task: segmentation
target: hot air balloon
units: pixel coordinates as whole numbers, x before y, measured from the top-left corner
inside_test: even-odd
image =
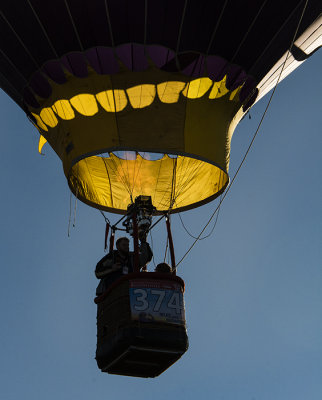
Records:
[[[0,19],[0,83],[2,88],[24,111],[40,133],[39,152],[47,141],[61,160],[69,187],[77,198],[94,208],[114,213],[127,214],[129,205],[137,204],[135,199],[151,198],[155,214],[172,213],[188,210],[210,202],[224,192],[229,182],[230,143],[235,127],[252,105],[317,49],[321,46],[321,3],[317,0],[268,1],[152,0],[55,0],[48,2],[37,0],[2,1]],[[125,364],[145,353],[144,363],[127,373],[132,375],[141,368],[141,375],[156,376],[182,354],[187,343],[184,337],[185,344],[177,354],[166,360],[166,340],[153,354],[151,341],[144,349],[137,343],[127,355],[113,347],[113,357],[124,362],[113,361],[116,373],[122,373]],[[157,353],[163,367],[148,375],[147,364],[151,368]],[[173,276],[173,292],[182,294],[184,284]],[[131,283],[128,279],[118,290],[128,290]],[[173,329],[184,328],[184,324],[169,324]],[[181,330],[179,334],[181,341],[184,335]]]

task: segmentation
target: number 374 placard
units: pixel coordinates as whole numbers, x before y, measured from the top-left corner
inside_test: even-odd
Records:
[[[137,281],[130,281],[130,299],[132,319],[141,321],[142,322],[162,322],[183,325],[185,324],[185,316],[182,289],[180,285],[174,282],[168,281],[145,280]]]

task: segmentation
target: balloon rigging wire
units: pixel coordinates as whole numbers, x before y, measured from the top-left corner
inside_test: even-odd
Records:
[[[151,240],[152,254],[152,259],[154,266],[155,267],[156,267],[155,258],[154,259],[153,244],[153,239],[151,229],[149,232]]]
[[[169,244],[169,239],[167,236],[167,239],[165,251],[163,263],[165,263],[167,255]]]
[[[70,196],[69,209],[69,213],[68,228],[68,237],[70,237],[70,233],[71,217],[72,201],[72,192],[70,192]]]
[[[239,45],[231,59],[230,62],[231,63],[234,61],[239,51],[246,39],[248,35],[253,27],[259,16],[262,10],[266,4],[268,0],[264,0],[266,1],[263,1],[256,15],[253,19],[251,23],[248,27],[248,29],[246,33],[244,35],[242,39],[239,44]]]
[[[220,202],[219,206],[215,221],[213,226],[210,232],[210,233],[203,237],[197,237],[191,234],[186,227],[181,216],[181,213],[178,213],[181,223],[184,229],[189,236],[195,239],[200,241],[205,239],[211,236],[214,231],[215,227],[216,227],[219,215],[220,209]],[[220,200],[222,196],[223,195],[221,195]]]
[[[69,238],[70,236],[70,229],[72,217],[72,192],[70,193],[69,210],[68,228],[68,232],[67,233]],[[76,223],[76,214],[77,202],[77,198],[78,190],[76,191],[75,202],[74,210],[73,221],[73,227],[75,227]]]
[[[75,200],[74,211],[74,216],[73,223],[73,227],[75,227],[76,223],[76,214],[77,208],[78,192],[78,187],[77,185],[76,192]]]
[[[50,47],[54,54],[56,59],[59,59],[58,53],[57,52],[51,41],[45,28],[38,15],[29,0],[27,0],[28,4],[32,11],[47,41]]]
[[[269,108],[273,97],[275,93],[278,84],[280,80],[286,64],[286,62],[290,53],[290,49],[292,48],[303,17],[305,11],[309,0],[306,0],[301,16],[296,29],[290,46],[288,50],[280,72],[275,85],[272,92],[265,109],[260,120],[256,130],[248,147],[234,175],[231,182],[226,191],[223,195],[218,205],[215,210],[210,217],[208,221],[200,233],[173,269],[174,272],[180,264],[186,257],[198,241],[205,230],[219,209],[222,203],[226,197],[238,175],[239,172],[244,163],[253,144]]]
[[[71,22],[73,29],[79,45],[82,52],[84,52],[84,47],[75,24],[72,14],[70,10],[70,8],[66,0],[64,0],[65,6]]]
[[[111,226],[110,220],[106,217],[102,210],[99,210],[103,217],[106,223],[107,223]]]
[[[218,29],[225,9],[228,2],[228,0],[225,0],[225,2],[221,10],[221,12],[218,19],[214,30],[211,36],[206,53],[206,55],[207,57],[209,53],[213,42]]]
[[[136,182],[139,175],[140,169],[141,169],[143,160],[146,153],[145,151],[143,154],[143,156],[141,155],[137,152],[136,153],[136,157],[134,165],[134,170],[133,179],[132,188],[131,192],[133,197],[133,193]],[[140,155],[141,158],[139,166],[137,172],[136,171],[137,159],[139,155]],[[142,186],[142,184],[140,185]],[[142,187],[140,188],[142,189]]]

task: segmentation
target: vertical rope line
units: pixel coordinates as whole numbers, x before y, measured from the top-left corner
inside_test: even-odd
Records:
[[[225,9],[228,2],[228,0],[225,0],[225,2],[222,9],[216,24],[213,32],[210,39],[208,47],[206,53],[206,58],[209,55],[210,49],[214,40],[216,34],[220,23]]]
[[[131,194],[131,199],[133,194],[131,187],[130,178],[129,165],[128,160],[129,162],[128,155],[128,151],[126,150],[124,151],[125,159],[125,165],[127,173],[127,178],[124,179],[127,179],[129,189]],[[137,160],[135,160],[134,165],[136,161]]]
[[[283,24],[277,31],[258,58],[257,59],[253,64],[250,71],[249,70],[249,74],[252,74],[252,72],[254,69],[256,65],[263,57],[263,56],[272,43],[280,32],[292,17],[293,15],[297,10],[300,5],[300,2],[294,9],[289,16],[285,21]],[[306,0],[306,2],[304,6],[304,10],[303,11],[300,19],[300,23],[301,23],[305,10],[307,6],[308,0]],[[295,35],[296,37],[297,32],[299,28],[300,24],[297,27]],[[295,36],[293,40],[293,44],[295,40]]]
[[[170,205],[169,209],[172,209],[173,206],[175,201],[176,185],[176,172],[177,162],[177,158],[175,158],[173,164],[172,182],[170,198]]]
[[[155,261],[153,248],[154,246],[153,247],[153,242],[152,231],[150,230],[149,232],[151,240],[152,254],[152,259],[154,266],[155,268],[156,266],[156,265]]]
[[[115,50],[114,38],[113,35],[111,22],[110,17],[109,11],[107,3],[107,0],[105,0],[105,8],[107,20],[109,28],[110,35],[111,39],[111,43],[112,43],[113,50]]]
[[[162,202],[169,190],[171,191],[172,180],[169,180],[169,182],[166,189],[163,192],[163,194],[159,202],[160,205],[162,205]],[[168,209],[169,209],[169,205],[168,202],[167,204],[168,200],[167,198],[166,201],[165,208]]]
[[[176,52],[176,63],[179,70],[180,68],[180,66],[178,60],[178,54],[181,37],[183,26],[186,10],[187,4],[187,0],[185,0],[185,2],[184,6],[181,20],[179,30],[177,41]]]
[[[76,225],[76,214],[77,208],[78,190],[78,186],[77,186],[76,190],[75,203],[74,208],[74,212],[73,227],[77,226]]]
[[[161,160],[159,160],[160,162],[157,178],[154,190],[153,199],[153,204],[154,204],[156,192],[159,180],[159,179],[162,165],[164,154]],[[158,209],[158,206],[155,207]]]
[[[168,236],[167,235],[167,239],[165,251],[163,262],[165,263],[167,255],[169,242]]]
[[[250,143],[246,151],[242,160],[239,165],[229,186],[225,193],[223,194],[217,207],[209,219],[205,226],[189,248],[177,264],[176,268],[177,270],[178,265],[182,262],[192,249],[195,245],[217,212],[221,205],[224,200],[228,194],[233,184],[236,179],[241,168],[244,163],[251,148],[256,138],[267,112],[270,105],[278,84],[281,78],[288,56],[293,45],[304,14],[309,0],[306,0],[302,13],[295,32],[291,43],[288,50],[280,73],[271,95],[256,130]]]
[[[78,198],[79,182],[79,164],[77,164],[76,180],[78,183],[76,187],[75,205],[74,208],[74,216],[73,227],[75,227],[76,223],[76,219],[77,203]]]
[[[116,161],[112,158],[114,157],[115,159],[119,160],[119,158],[115,155],[112,153],[111,153],[113,157],[111,157],[110,159],[115,168],[114,171],[116,176],[117,174],[120,178],[125,188],[128,192],[131,200],[133,203],[131,191],[126,180],[126,178],[121,161],[119,161],[123,174],[122,174],[118,172],[118,168],[116,164]]]
[[[70,192],[69,210],[69,214],[68,227],[68,237],[70,237],[70,233],[71,217],[72,201],[72,192]]]
[[[84,49],[84,48],[78,32],[73,18],[68,4],[67,1],[68,0],[64,0],[65,5],[69,16],[70,18],[71,23],[73,27],[73,29],[80,47],[80,48],[83,53]]]
[[[106,164],[105,159],[102,157],[101,156],[102,161],[104,164],[105,168],[109,183],[110,192],[111,206],[114,207],[113,205],[113,201],[112,186],[111,180],[107,165]],[[106,216],[103,213],[104,217]]]
[[[146,52],[146,48],[147,32],[147,23],[148,7],[148,2],[149,1],[145,0],[145,7],[144,24],[144,55]]]
[[[23,41],[18,34],[14,28],[7,19],[4,15],[2,11],[0,11],[0,15],[5,22],[14,34],[18,41],[21,45],[32,61],[39,70],[40,68],[40,66],[28,49]]]
[[[49,37],[46,30],[34,8],[30,2],[30,0],[27,0],[28,3],[33,13],[39,24],[39,25],[43,32],[48,42],[50,48],[51,48],[57,59],[59,58],[58,54]]]
[[[191,164],[192,164],[191,171],[189,174],[183,174],[187,176],[186,177],[184,181],[181,185],[177,192],[176,199],[178,198],[178,197],[183,191],[187,185],[191,182],[192,178],[195,178],[197,174],[197,172],[202,166],[202,162],[201,162],[198,160],[193,159],[189,159],[189,164]],[[197,162],[195,161],[199,161],[196,166],[192,166]],[[186,171],[188,171],[188,168],[190,167],[189,165],[186,167]]]
[[[144,157],[142,156],[138,153],[136,153],[136,160],[137,162],[137,157],[139,157],[141,158],[137,172],[135,171],[136,167],[136,162],[134,166],[135,167],[134,170],[132,186],[132,195],[133,193],[135,184],[141,168]],[[141,181],[141,192],[142,190],[142,179]],[[143,154],[145,155],[145,151]]]
[[[258,18],[262,10],[266,4],[267,2],[267,0],[266,0],[264,1],[263,1],[261,6],[258,12],[254,18],[251,24],[250,24],[248,29],[244,36],[240,42],[240,43],[235,53],[230,61],[231,62],[233,62],[241,47],[246,39],[248,35]]]

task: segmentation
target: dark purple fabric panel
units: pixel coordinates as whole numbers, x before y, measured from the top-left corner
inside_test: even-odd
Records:
[[[241,90],[240,95],[240,101],[243,103],[254,89],[256,88],[256,82],[254,78],[250,77],[248,77]],[[257,93],[255,97],[254,102],[257,96]]]
[[[132,67],[134,71],[142,71],[147,69],[148,67],[148,61],[145,53],[145,49],[143,45],[134,44],[132,47],[133,57],[133,63]]]
[[[52,60],[48,62],[47,62],[42,69],[43,71],[50,79],[59,84],[62,84],[66,82],[66,79],[65,74],[63,70],[61,62],[57,60]]]
[[[86,55],[89,62],[96,72],[100,74],[116,74],[119,70],[119,66],[114,53],[113,49],[111,48],[97,47],[99,48],[93,48],[86,51]]]
[[[244,112],[253,105],[256,100],[257,97],[259,92],[258,88],[255,88],[251,93],[250,97],[248,99],[247,103],[243,105],[243,110]]]
[[[207,59],[207,73],[210,79],[215,80],[213,81],[218,81],[222,80],[225,75],[227,67],[228,67],[228,62],[222,58],[217,56],[208,56]]]
[[[116,54],[123,64],[128,70],[132,70],[133,66],[132,65],[132,44],[123,44],[125,45],[118,46],[116,49]]]
[[[226,70],[226,76],[227,74],[226,82],[226,86],[229,90],[233,90],[237,88],[239,85],[244,83],[246,76],[243,71],[242,68],[236,65],[230,64]],[[243,78],[244,75],[244,80]]]
[[[174,51],[164,47],[162,46],[155,45],[151,46],[147,46],[146,50],[148,55],[151,59],[156,67],[161,68],[175,58],[175,53]]]
[[[148,68],[148,64],[146,56],[144,52],[144,46],[135,44],[126,44],[120,46],[116,49],[116,53],[118,57],[127,69],[134,71],[142,71]]]
[[[156,67],[164,70],[168,72],[179,72],[193,79],[200,77],[206,76],[215,81],[220,81],[227,75],[226,85],[229,90],[233,90],[239,86],[242,86],[247,79],[246,72],[240,67],[229,63],[221,57],[213,56],[206,57],[205,55],[196,53],[186,53],[180,54],[175,59],[175,52],[160,46],[149,46],[145,49],[143,45],[129,44],[118,46],[115,51],[111,48],[99,47],[88,50],[84,53],[77,52],[66,55],[59,61],[50,61],[44,66],[43,71],[53,80],[58,83],[64,83],[66,79],[63,69],[64,67],[72,74],[78,77],[84,78],[88,76],[88,64],[98,73],[112,75],[119,72],[119,61],[123,64],[125,68],[131,71],[143,71],[149,67],[148,59],[152,60]],[[39,73],[32,78],[32,90],[40,96],[45,98],[50,96],[51,92],[49,83],[44,78],[44,76]],[[253,89],[252,81],[248,80],[248,84],[243,87],[243,99],[247,98]],[[28,103],[30,96],[24,100]]]
[[[236,66],[236,71],[235,75],[234,80],[228,80],[227,87],[231,88],[230,89],[230,90],[234,90],[238,88],[240,86],[244,84],[247,78],[247,75],[244,70],[243,70],[239,67]]]
[[[200,54],[199,54],[195,60],[193,62],[183,69],[182,68],[182,73],[188,76],[196,78],[203,76],[205,71],[205,56]]]
[[[71,53],[63,57],[62,58],[61,60],[63,64],[71,73],[77,77],[82,78],[87,77],[88,75],[87,64],[86,59],[84,54],[79,52]]]

